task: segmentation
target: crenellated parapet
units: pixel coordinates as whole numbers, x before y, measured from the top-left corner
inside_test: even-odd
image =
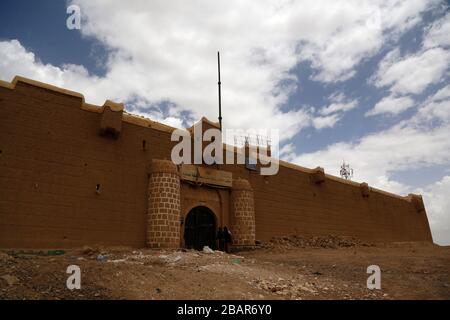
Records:
[[[123,103],[115,103],[109,100],[107,100],[102,108],[102,113],[100,125],[100,134],[103,136],[110,136],[116,139],[118,138],[121,132],[122,126],[122,119],[124,107]]]

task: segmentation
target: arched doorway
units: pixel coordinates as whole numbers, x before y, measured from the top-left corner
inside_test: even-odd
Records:
[[[216,246],[216,223],[214,214],[211,210],[206,207],[199,206],[192,209],[191,210],[186,217],[185,222],[184,238],[185,242],[185,247],[191,249],[202,250],[204,246],[207,246],[214,250]]]

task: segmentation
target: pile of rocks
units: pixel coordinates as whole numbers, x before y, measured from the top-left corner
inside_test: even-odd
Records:
[[[267,292],[273,293],[290,299],[301,299],[305,297],[311,296],[315,296],[319,293],[317,286],[312,283],[308,282],[300,283],[293,280],[280,278],[276,280],[270,279],[257,279],[254,281],[254,285],[259,288]]]
[[[369,246],[373,246],[373,244],[368,243],[354,237],[347,237],[331,235],[325,236],[304,237],[296,235],[290,235],[292,236],[274,237],[268,242],[260,244],[264,248],[300,248],[313,247],[326,248],[337,249],[335,248],[346,247]]]
[[[14,258],[8,254],[3,252],[0,252],[0,264],[6,263],[12,261]]]

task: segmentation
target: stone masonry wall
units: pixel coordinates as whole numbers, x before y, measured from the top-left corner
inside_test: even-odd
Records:
[[[176,248],[180,246],[180,181],[176,166],[170,160],[159,160],[153,159],[152,164],[152,171],[149,178],[149,185],[147,239],[147,245],[152,248]]]
[[[233,180],[233,185],[231,198],[232,204],[233,215],[231,229],[233,236],[233,245],[255,245],[255,221],[254,200],[253,191],[248,181],[243,179]]]

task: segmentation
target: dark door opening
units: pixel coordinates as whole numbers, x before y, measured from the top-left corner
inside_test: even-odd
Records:
[[[185,243],[185,247],[191,249],[202,250],[204,246],[208,246],[212,249],[216,249],[216,226],[215,217],[212,211],[205,207],[199,206],[201,207],[196,207],[191,210],[186,217],[185,224],[184,237]]]

